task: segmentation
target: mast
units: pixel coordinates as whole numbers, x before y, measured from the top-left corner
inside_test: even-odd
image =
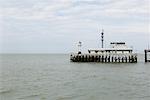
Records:
[[[101,37],[101,44],[102,42],[101,47],[104,48],[104,30],[102,28]]]

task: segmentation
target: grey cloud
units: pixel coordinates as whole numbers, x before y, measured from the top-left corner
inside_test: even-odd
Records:
[[[132,41],[132,36],[137,36],[134,40],[138,42],[141,39],[143,39],[143,43],[147,41],[147,36],[149,27],[148,16],[149,12],[148,7],[148,0],[108,0],[104,1],[100,0],[68,0],[26,0],[27,1],[22,0],[17,4],[16,1],[12,2],[8,2],[8,0],[4,2],[9,4],[9,6],[4,6],[0,8],[4,11],[0,12],[0,16],[3,20],[2,25],[3,29],[1,34],[3,35],[2,44],[0,44],[0,47],[4,47],[2,52],[11,52],[11,47],[14,46],[12,52],[35,52],[33,51],[40,52],[49,52],[47,51],[54,52],[56,51],[61,52],[67,52],[72,50],[72,45],[80,40],[83,41],[85,47],[89,48],[90,47],[96,47],[99,42],[99,33],[102,26],[105,30],[105,37],[107,45],[111,41],[122,39],[124,41]],[[135,45],[139,50],[145,46],[139,43],[133,42],[133,44],[129,42],[129,45]],[[24,7],[20,7],[16,5],[23,5],[24,1]],[[67,48],[69,50],[64,50],[63,48]],[[27,50],[28,47],[31,50]]]

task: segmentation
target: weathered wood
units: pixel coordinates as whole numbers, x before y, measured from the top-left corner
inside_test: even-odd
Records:
[[[150,59],[147,58],[149,52],[150,52],[149,48],[148,50],[144,50],[145,54],[145,62],[150,62]]]
[[[130,55],[110,55],[96,54],[71,54],[70,56],[70,60],[74,62],[94,62],[109,63],[136,63],[137,61],[137,55],[132,55],[134,54]]]

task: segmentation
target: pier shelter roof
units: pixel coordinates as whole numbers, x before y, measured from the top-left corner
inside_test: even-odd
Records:
[[[87,51],[94,52],[105,52],[118,51],[127,51],[132,52],[133,51],[132,48],[101,48],[97,49],[90,49]]]

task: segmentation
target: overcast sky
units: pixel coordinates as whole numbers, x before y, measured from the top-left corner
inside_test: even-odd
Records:
[[[83,45],[82,47],[84,51],[89,48],[96,48],[100,47],[100,33],[103,27],[105,35],[105,47],[109,47],[109,42],[123,41],[127,43],[128,45],[133,47],[135,51],[139,52],[143,52],[144,49],[148,47],[148,43],[150,42],[148,38],[150,33],[150,0],[0,0],[0,53],[69,53],[76,50],[78,41],[82,41]]]

